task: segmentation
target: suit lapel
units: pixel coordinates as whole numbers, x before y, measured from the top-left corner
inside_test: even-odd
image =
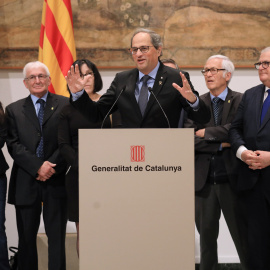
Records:
[[[257,106],[256,106],[257,120],[259,117],[259,120],[257,121],[259,124],[259,130],[263,128],[270,119],[270,112],[269,108],[268,110],[261,125],[260,124],[261,115],[262,109],[265,90],[265,86],[263,84],[258,87],[261,89],[258,89],[258,95],[256,95],[257,100],[256,101]]]
[[[227,122],[228,124],[227,119],[229,115],[229,111],[230,112],[233,101],[233,99],[234,97],[232,92],[231,89],[228,88],[228,93],[224,102],[223,107],[222,117],[221,121],[221,125],[225,125]]]
[[[37,130],[40,130],[40,127],[39,122],[37,117],[35,108],[30,95],[25,99],[25,102],[23,106],[23,113],[25,114],[26,118],[28,118],[30,122],[34,125]]]
[[[210,126],[210,127],[215,125],[214,122],[214,118],[213,114],[212,105],[210,94],[210,92],[209,92],[205,95],[199,97],[204,101],[205,105],[209,108],[211,112],[211,116],[210,121],[204,126]]]
[[[142,118],[141,112],[139,106],[135,97],[135,89],[137,84],[138,76],[139,73],[137,68],[136,68],[132,70],[127,79],[126,87],[125,91],[125,95],[126,95],[129,97],[131,104],[132,107],[134,108],[135,112],[139,118]]]
[[[225,125],[227,123],[227,119],[229,115],[230,110],[232,105],[233,98],[233,94],[231,90],[231,89],[228,88],[228,93],[224,102],[223,107],[221,123],[221,125]],[[208,107],[210,108],[211,112],[211,118],[209,122],[208,121],[207,126],[215,126],[214,119],[213,111],[212,108],[212,104],[210,94],[210,92],[205,95],[203,100]]]
[[[166,81],[167,77],[167,72],[163,69],[163,65],[160,65],[160,67],[157,73],[153,87],[153,91],[156,97],[157,97],[162,88]],[[148,102],[147,105],[144,116],[146,116],[149,111],[150,110],[152,106],[156,101],[152,94],[151,94]]]
[[[46,123],[54,113],[56,110],[58,106],[58,100],[57,96],[53,95],[49,92],[47,97],[45,110],[44,112],[43,125],[47,124]]]

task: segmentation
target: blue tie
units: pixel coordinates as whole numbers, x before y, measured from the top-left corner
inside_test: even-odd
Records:
[[[267,112],[269,108],[270,104],[270,96],[269,92],[270,94],[270,89],[267,90],[268,94],[268,95],[263,104],[261,116],[261,121],[260,123],[261,125]]]
[[[36,150],[36,155],[41,158],[44,158],[43,140],[42,124],[43,122],[44,113],[45,101],[42,99],[40,99],[36,102],[39,103],[40,103],[40,108],[38,114],[38,119],[40,124],[41,134],[41,138],[38,146]]]
[[[215,96],[212,100],[213,105],[213,109],[214,121],[216,127],[218,124],[219,108],[219,103],[221,100],[220,98],[216,97]]]
[[[140,108],[142,116],[143,116],[148,102],[148,91],[147,82],[150,78],[150,76],[146,75],[145,76],[141,78],[143,79],[142,80],[143,84],[141,88],[140,94],[138,100],[138,104]]]

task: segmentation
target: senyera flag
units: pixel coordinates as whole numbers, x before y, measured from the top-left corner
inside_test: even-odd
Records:
[[[66,96],[68,96],[66,85],[65,77],[72,64],[76,58],[76,51],[75,46],[73,26],[72,9],[70,0],[44,0],[43,5],[42,19],[40,35],[39,52],[39,61],[43,62],[49,69],[51,76],[51,84],[49,88],[50,92]]]

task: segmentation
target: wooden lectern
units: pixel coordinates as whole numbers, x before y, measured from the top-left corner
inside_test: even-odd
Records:
[[[111,129],[96,130],[79,130],[79,150],[80,238],[80,270],[193,270],[195,265],[194,252],[194,133],[193,129]]]

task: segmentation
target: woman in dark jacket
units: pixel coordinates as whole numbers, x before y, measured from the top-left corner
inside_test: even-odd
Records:
[[[61,153],[68,164],[68,168],[66,174],[66,186],[68,210],[68,220],[75,222],[77,231],[77,251],[79,256],[79,194],[78,171],[78,129],[100,129],[102,123],[95,123],[91,122],[75,108],[70,104],[63,108],[60,118],[58,136],[59,148]],[[102,96],[98,93],[102,88],[103,84],[101,76],[95,64],[86,59],[82,59],[74,61],[73,66],[78,65],[81,77],[88,75],[89,77],[85,87],[86,92],[93,101],[97,101]],[[121,127],[121,121],[119,112],[118,111],[104,121],[103,128],[110,128],[112,127],[117,128]]]
[[[4,112],[1,101],[0,103],[0,269],[3,270],[10,270],[8,259],[7,243],[7,239],[5,229],[5,210],[6,202],[7,182],[6,171],[9,167],[6,161],[2,152],[2,149],[5,143],[6,139],[7,132]]]

